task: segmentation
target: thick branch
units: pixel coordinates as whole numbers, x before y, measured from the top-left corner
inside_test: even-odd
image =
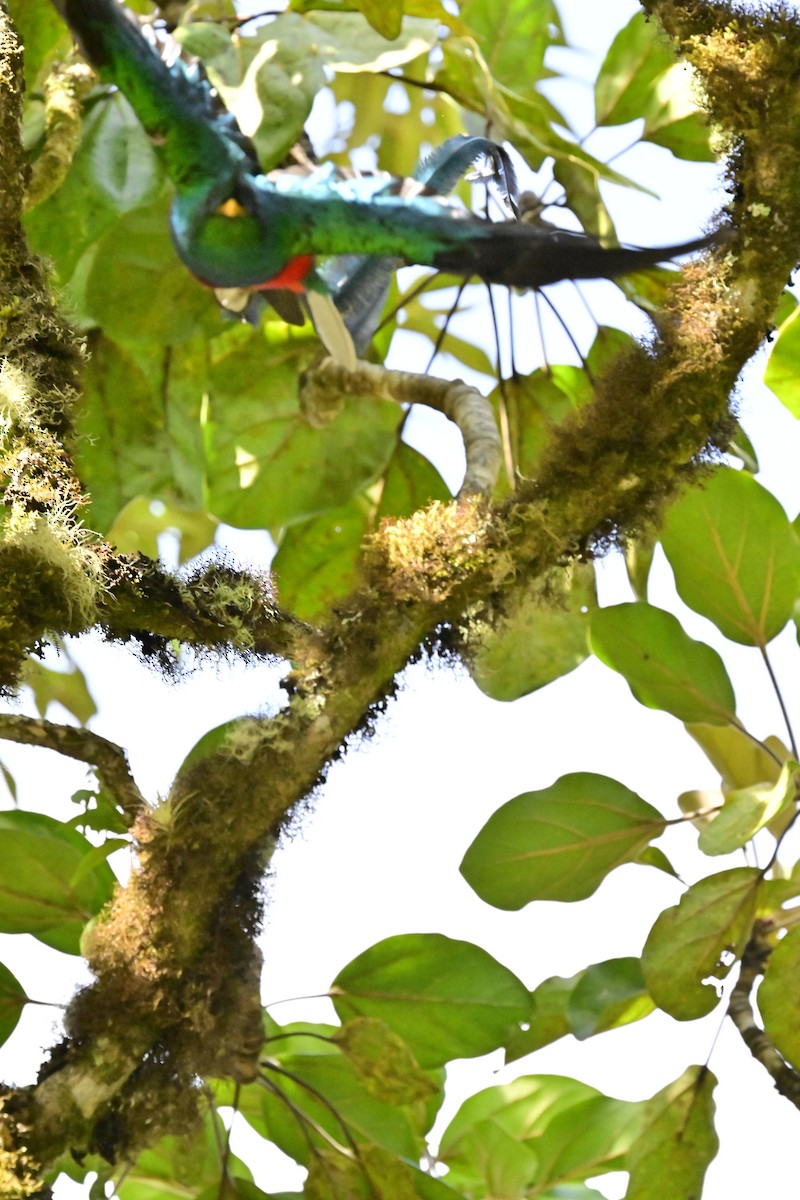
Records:
[[[736,38],[726,30],[729,14],[723,6],[650,5],[673,23],[707,77],[714,119],[740,140],[735,163],[746,186],[732,209],[741,235],[736,246],[687,268],[650,350],[634,350],[615,363],[597,385],[597,402],[558,428],[537,476],[494,512],[476,500],[437,506],[379,530],[366,556],[366,579],[320,635],[307,635],[287,708],[273,719],[248,718],[236,723],[179,775],[164,808],[137,821],[141,868],[92,932],[88,955],[99,980],[70,1012],[71,1055],[31,1098],[31,1111],[45,1114],[34,1135],[39,1149],[48,1155],[92,1137],[98,1115],[110,1103],[121,1127],[133,1120],[141,1102],[142,1047],[156,1047],[170,1081],[224,1068],[247,1021],[236,984],[251,984],[254,964],[250,945],[257,881],[266,842],[314,785],[329,760],[387,694],[398,671],[443,622],[456,626],[473,603],[502,600],[534,577],[654,518],[692,474],[705,449],[723,444],[731,425],[727,398],[739,371],[764,335],[787,274],[800,255],[800,219],[793,199],[800,191],[800,132],[792,90],[800,34],[786,19],[740,16]],[[750,94],[758,111],[759,135],[751,148],[742,97]],[[703,21],[702,39],[693,39],[693,21]],[[139,584],[122,591],[124,604]],[[725,71],[735,83],[724,93]],[[83,1107],[67,1100],[88,1095]]]

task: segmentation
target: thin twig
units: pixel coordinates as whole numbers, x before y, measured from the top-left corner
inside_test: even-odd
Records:
[[[32,718],[16,714],[0,714],[0,738],[20,743],[49,749],[93,766],[103,789],[109,792],[122,810],[128,825],[132,824],[145,806],[146,802],[131,773],[125,752],[119,745],[89,730],[55,723],[41,718]]]

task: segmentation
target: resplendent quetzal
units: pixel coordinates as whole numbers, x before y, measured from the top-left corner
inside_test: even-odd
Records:
[[[323,167],[304,177],[284,170],[263,175],[252,147],[228,114],[220,111],[206,82],[187,71],[179,61],[168,68],[117,0],[53,0],[98,73],[123,91],[149,136],[159,146],[176,191],[171,211],[172,234],[179,257],[201,281],[215,288],[283,289],[332,293],[339,307],[346,312],[345,290],[353,297],[360,285],[401,264],[418,264],[506,286],[535,289],[564,279],[611,278],[708,246],[709,238],[661,248],[604,248],[586,236],[512,220],[496,222],[478,217],[441,198],[478,156],[487,155],[500,182],[513,194],[513,176],[504,151],[485,139],[452,139],[418,170],[418,180],[382,176],[343,178]],[[352,261],[337,283],[314,270],[316,256],[370,256]]]

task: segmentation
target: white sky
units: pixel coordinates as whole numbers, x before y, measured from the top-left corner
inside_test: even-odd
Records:
[[[669,816],[680,791],[719,783],[716,774],[672,717],[640,708],[619,676],[591,660],[571,675],[509,707],[486,699],[463,672],[421,664],[409,669],[373,740],[360,744],[332,768],[299,835],[276,855],[263,948],[266,961],[264,999],[271,1001],[323,992],[344,964],[369,945],[396,932],[439,931],[483,945],[532,987],[551,974],[569,975],[594,961],[638,952],[657,913],[680,898],[680,884],[655,871],[628,865],[613,873],[593,898],[573,905],[539,904],[513,914],[498,912],[479,901],[457,873],[462,854],[491,812],[520,791],[539,789],[568,771],[591,770],[615,776]],[[75,652],[90,674],[101,711],[92,728],[127,746],[136,779],[151,798],[166,790],[181,759],[206,728],[245,711],[275,711],[281,668],[206,670],[170,688],[117,648],[82,639]],[[719,1011],[703,1021],[682,1025],[662,1014],[581,1044],[567,1038],[504,1071],[497,1057],[455,1064],[449,1073],[447,1116],[466,1092],[524,1073],[569,1073],[618,1097],[647,1097],[709,1054],[721,1020]],[[722,1148],[707,1177],[704,1200],[786,1193],[786,1182],[796,1177],[797,1114],[774,1091],[726,1021],[709,1063],[722,1082],[717,1094]],[[644,245],[678,240],[695,233],[720,199],[709,195],[709,170],[678,164],[666,152],[646,147],[637,159],[635,172],[662,193],[660,202],[609,188],[608,196],[623,240]],[[760,454],[764,479],[794,516],[800,507],[797,425],[759,383],[756,369],[742,388],[743,421]],[[2,745],[0,756],[19,778],[22,805],[60,817],[74,814],[68,795],[86,782],[84,769],[41,750]],[[80,964],[25,937],[0,937],[0,955],[33,997],[63,1002],[80,976]],[[613,34],[637,7],[621,0],[598,5],[562,4],[568,41],[586,46],[585,73],[590,79]],[[755,652],[737,646],[725,657],[736,686],[741,718],[759,735],[784,734],[776,705],[759,671]],[[51,1043],[56,1010],[29,1007],[11,1041],[0,1052],[0,1077],[28,1080],[38,1061],[38,1049]],[[689,881],[738,862],[738,857],[711,863],[696,852],[691,831],[681,828],[662,844]],[[800,711],[796,640],[788,629],[776,642],[774,661],[791,710]],[[418,421],[416,437],[435,440],[442,467],[457,484],[458,434],[435,417]],[[300,1177],[270,1152],[253,1165],[259,1185],[271,1191],[296,1188]],[[331,1018],[327,1001],[278,1006],[276,1020]],[[605,603],[627,598],[621,563],[611,560],[601,571]],[[651,600],[684,613],[662,561]],[[262,555],[264,536],[231,532],[227,541],[246,559]],[[721,648],[722,640],[703,618],[686,615],[688,632]],[[607,320],[618,302],[615,288],[586,289]],[[596,1184],[611,1199],[624,1194],[624,1176]],[[85,1195],[66,1181],[56,1189],[57,1200]],[[630,158],[614,164],[634,175]]]

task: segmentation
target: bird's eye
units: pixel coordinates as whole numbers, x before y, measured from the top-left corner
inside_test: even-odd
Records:
[[[231,197],[217,208],[217,213],[226,217],[233,218],[239,217],[247,215],[247,210],[235,198]]]

